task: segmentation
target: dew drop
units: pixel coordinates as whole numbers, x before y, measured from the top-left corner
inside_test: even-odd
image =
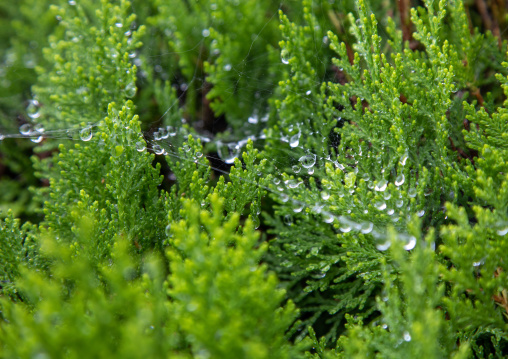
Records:
[[[169,136],[169,132],[168,134],[167,128],[159,128],[158,132],[161,139],[167,139]]]
[[[130,82],[124,89],[125,95],[127,98],[131,98],[135,96],[137,90],[136,86],[134,82]]]
[[[22,135],[26,136],[32,133],[32,128],[30,124],[24,124],[20,126],[19,131]]]
[[[416,197],[417,192],[415,188],[410,188],[408,191],[408,195],[411,199],[412,198]]]
[[[322,192],[321,193],[321,198],[326,201],[327,200],[330,198],[330,194],[324,191]]]
[[[415,247],[416,243],[416,238],[414,236],[410,236],[407,241],[403,248],[408,251],[413,249]]]
[[[292,147],[293,148],[298,146],[299,145],[300,133],[297,133],[290,138],[289,143],[290,147]]]
[[[299,161],[302,165],[304,167],[308,169],[313,167],[315,165],[316,161],[316,155],[314,154],[308,154],[310,155],[305,155],[301,157],[300,157]]]
[[[274,178],[273,181],[274,184],[277,185],[280,183],[280,179],[278,178]]]
[[[396,178],[394,183],[397,187],[402,185],[404,183],[405,179],[405,178],[404,174],[400,174],[402,175],[397,176],[397,178]]]
[[[69,0],[68,3],[70,6],[75,6],[76,5],[76,1],[74,0]]]
[[[405,331],[407,332],[404,332],[403,337],[404,341],[408,342],[411,341],[411,334],[410,336],[409,332]]]
[[[312,91],[311,90],[307,90],[309,91],[306,91],[306,94],[307,96],[311,95]]]
[[[293,208],[293,212],[298,213],[299,213],[303,210],[304,206],[303,204],[295,201],[293,203],[294,207]]]
[[[293,220],[291,216],[289,215],[285,215],[284,218],[284,223],[289,226],[291,226],[293,224]]]
[[[168,224],[165,229],[165,232],[167,236],[170,236],[171,232],[171,224]]]
[[[167,126],[167,129],[169,136],[174,137],[176,135],[177,131],[177,129],[175,127],[171,126]]]
[[[389,240],[386,241],[382,243],[378,243],[376,246],[376,248],[380,251],[385,251],[389,249],[391,245],[391,241]]]
[[[33,119],[39,118],[40,116],[39,108],[40,108],[39,102],[36,100],[30,100],[28,104],[26,109],[27,113],[28,116]]]
[[[383,179],[376,184],[374,189],[377,191],[381,191],[381,192],[386,190],[388,182],[384,179]]]
[[[80,132],[80,137],[82,141],[90,141],[93,135],[92,128],[92,126],[85,126]]]
[[[195,157],[200,158],[203,156],[203,153],[199,151],[198,150],[195,154]]]
[[[396,206],[397,208],[401,208],[403,206],[404,202],[402,199],[400,199],[396,201]]]
[[[227,64],[225,65],[224,65],[223,69],[228,72],[231,71],[232,67],[231,64]]]
[[[405,166],[406,162],[408,158],[408,156],[407,151],[401,158],[399,162],[402,166]]]
[[[373,228],[373,223],[371,222],[365,222],[361,224],[361,228],[360,229],[361,233],[366,234],[372,232]]]
[[[140,152],[141,152],[145,151],[146,147],[144,142],[140,141],[136,142],[135,146],[137,151]]]
[[[251,115],[250,117],[249,115],[248,122],[252,124],[256,124],[260,121],[259,120],[257,115]]]
[[[425,210],[421,210],[417,212],[417,216],[419,217],[423,217],[425,213]]]
[[[294,165],[293,164],[292,169],[294,173],[299,173],[301,169],[298,165]]]
[[[119,22],[115,23],[115,26],[118,28],[122,28],[123,26],[123,24]]]
[[[164,153],[164,149],[159,145],[154,145],[153,144],[152,149],[156,155],[162,155]]]
[[[285,181],[285,185],[289,188],[293,189],[298,187],[298,186],[303,183],[300,180],[300,182],[294,179],[290,179],[292,180],[287,180]]]
[[[219,141],[217,144],[218,150],[218,154],[219,156],[225,163],[230,164],[234,163],[235,158],[237,158],[239,154],[240,150],[240,148],[238,144],[237,143],[233,143],[225,144]]]
[[[210,30],[208,29],[204,29],[202,32],[202,36],[205,37],[209,37],[210,35]]]
[[[497,230],[497,234],[501,236],[505,236],[508,232],[508,225],[507,227]]]
[[[191,147],[187,144],[186,144],[182,146],[182,148],[185,152],[189,152],[191,149]]]
[[[388,209],[387,212],[387,214],[391,216],[392,215],[393,215],[395,211],[393,210],[395,209]]]
[[[385,209],[386,209],[387,206],[385,202],[381,201],[374,203],[375,208],[376,208],[381,211]]]
[[[332,223],[334,220],[334,216],[330,213],[324,213],[323,220],[326,223]]]
[[[31,141],[35,143],[39,143],[43,140],[43,136],[36,136],[38,137],[33,137],[32,136]]]
[[[284,49],[284,50],[281,51],[281,60],[283,64],[289,64],[290,55],[288,51]]]

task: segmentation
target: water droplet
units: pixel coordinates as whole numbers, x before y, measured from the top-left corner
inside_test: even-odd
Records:
[[[139,142],[136,142],[135,146],[137,151],[139,152],[143,152],[146,148],[145,143],[141,141],[137,141]]]
[[[384,242],[380,243],[377,244],[376,247],[379,251],[385,251],[389,249],[391,245],[391,241],[389,239]]]
[[[165,229],[165,232],[167,236],[170,236],[171,234],[171,224],[168,224]]]
[[[306,94],[307,96],[311,95],[312,91],[311,90],[307,90],[309,91],[306,91]]]
[[[296,165],[294,165],[293,164],[292,169],[294,173],[299,173],[301,169],[300,166]]]
[[[284,218],[284,223],[289,226],[291,226],[293,224],[293,220],[291,216],[289,215],[285,215]]]
[[[188,144],[184,144],[182,147],[182,148],[185,152],[189,152],[191,149],[191,148]]]
[[[383,197],[385,200],[389,200],[391,197],[391,193],[389,192],[384,192]]]
[[[74,6],[76,5],[76,1],[74,0],[70,0],[68,1],[69,5]]]
[[[294,135],[290,138],[289,144],[291,148],[297,147],[299,144],[300,133],[298,133]]]
[[[307,172],[310,176],[311,175],[314,173],[314,168],[309,168]]]
[[[412,198],[416,197],[417,192],[415,188],[410,188],[408,191],[408,195],[411,199]]]
[[[388,182],[384,179],[382,179],[376,184],[374,189],[377,191],[381,191],[381,192],[386,190]]]
[[[360,229],[361,233],[366,234],[370,233],[373,229],[373,223],[371,222],[363,222]]]
[[[127,98],[131,98],[135,96],[137,90],[136,86],[134,82],[130,82],[124,89],[125,95]]]
[[[169,136],[169,132],[168,134],[167,128],[159,128],[158,132],[161,139],[167,139]]]
[[[334,220],[334,216],[330,213],[324,213],[323,217],[323,221],[326,223],[332,223]]]
[[[273,181],[274,184],[277,185],[280,183],[280,179],[278,178],[274,178]]]
[[[0,135],[0,141],[1,141],[5,138],[5,134],[4,136],[1,132]]]
[[[227,64],[225,65],[224,65],[223,69],[228,72],[231,71],[232,67],[231,64]]]
[[[324,191],[322,192],[321,193],[321,198],[326,201],[327,200],[330,198],[330,194]]]
[[[283,193],[281,193],[280,196],[280,200],[285,203],[286,202],[289,200],[289,196],[287,194]]]
[[[498,231],[497,229],[497,234],[501,236],[505,236],[508,232],[508,225],[507,227],[499,229]]]
[[[31,100],[28,102],[27,109],[26,107],[27,114],[30,118],[35,119],[40,117],[40,111],[39,113],[40,106],[38,101],[36,100]]]
[[[240,150],[240,148],[237,143],[233,143],[225,144],[218,140],[217,144],[218,154],[219,156],[225,163],[230,164],[234,163],[235,158],[237,158],[239,154]]]
[[[406,162],[408,158],[408,153],[406,152],[401,158],[399,162],[402,166],[405,166]]]
[[[416,238],[413,236],[409,236],[411,237],[407,238],[407,242],[404,246],[403,248],[406,250],[411,250],[415,247],[416,243]]]
[[[408,342],[411,341],[411,334],[410,336],[409,332],[405,331],[407,332],[404,332],[403,337],[404,341]]]
[[[296,201],[294,201],[293,204],[294,205],[293,210],[295,213],[299,213],[303,210],[304,206],[303,203],[300,203]]]
[[[297,188],[300,184],[304,183],[300,181],[300,182],[294,179],[289,179],[291,180],[287,180],[283,183],[285,183],[287,187],[292,189]]]
[[[284,49],[281,52],[281,60],[283,64],[289,64],[290,55],[288,51]]]
[[[32,128],[30,124],[24,124],[20,126],[19,131],[22,135],[26,136],[32,133]]]
[[[400,199],[396,201],[396,207],[399,208],[403,206],[404,202],[402,199]]]
[[[203,156],[203,153],[199,151],[198,150],[195,154],[195,157],[200,158]]]
[[[249,123],[253,124],[257,124],[259,121],[258,116],[253,114],[254,115],[249,116],[248,121]]]
[[[86,142],[87,141],[91,140],[92,136],[93,136],[92,127],[93,126],[85,126],[80,132],[80,136],[81,140]]]
[[[31,141],[35,143],[39,143],[43,140],[43,136],[36,136],[38,137],[33,137],[32,136]]]
[[[405,180],[405,178],[404,174],[400,174],[395,180],[394,184],[398,187],[399,186],[403,184]]]
[[[153,145],[152,148],[153,152],[157,155],[162,155],[164,153],[164,149],[159,145]]]
[[[316,161],[316,155],[314,154],[308,154],[310,155],[305,155],[300,158],[299,161],[302,165],[304,167],[308,169],[313,167],[315,165]]]
[[[392,215],[393,215],[395,211],[393,210],[395,209],[388,209],[387,212],[387,214],[391,216]]]
[[[209,29],[206,29],[202,30],[202,36],[205,37],[209,37],[210,35],[210,31]]]
[[[122,28],[123,26],[123,24],[119,22],[115,23],[115,26],[118,28]]]
[[[167,126],[167,129],[169,136],[174,137],[176,135],[177,131],[177,129],[175,127],[171,126]]]
[[[417,216],[420,217],[421,217],[425,214],[425,210],[421,210],[417,212]]]
[[[376,208],[381,211],[385,209],[386,209],[387,206],[385,202],[383,201],[379,201],[375,203],[374,204],[375,208]]]

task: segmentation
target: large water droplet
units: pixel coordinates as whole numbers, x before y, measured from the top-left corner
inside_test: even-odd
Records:
[[[332,223],[334,220],[334,216],[330,213],[324,213],[323,216],[323,221],[326,223]]]
[[[316,162],[316,157],[318,157],[314,154],[309,154],[301,157],[299,160],[303,167],[307,168],[308,169],[314,166]]]
[[[406,243],[403,248],[406,250],[411,250],[415,247],[416,243],[416,238],[413,236],[408,236],[410,237],[406,238]]]
[[[177,131],[177,129],[175,127],[171,126],[167,126],[167,130],[169,135],[170,136],[172,137],[176,135]]]
[[[388,182],[384,179],[382,179],[376,184],[374,189],[377,191],[385,191],[387,187]]]
[[[292,147],[293,148],[298,146],[299,145],[300,133],[297,133],[290,138],[289,143],[290,147]]]
[[[404,174],[400,174],[395,180],[394,184],[397,186],[399,186],[403,184],[405,180],[405,178]]]
[[[417,192],[415,188],[410,188],[408,191],[408,195],[411,199],[412,198],[416,197]]]
[[[386,209],[387,206],[385,202],[383,201],[379,201],[375,203],[374,204],[375,208],[376,208],[381,211],[385,209]]]
[[[32,131],[32,128],[30,124],[24,124],[20,126],[19,130],[20,134],[21,134],[25,136],[30,135]]]
[[[385,251],[389,249],[391,245],[391,241],[389,239],[384,242],[383,242],[376,244],[376,248],[380,251]]]
[[[407,332],[404,332],[403,337],[404,341],[408,342],[411,341],[411,334],[410,336],[409,332],[405,331]]]
[[[505,236],[508,232],[508,226],[505,226],[507,227],[502,228],[498,230],[497,229],[497,234],[501,236]]]
[[[82,141],[90,141],[93,135],[92,126],[85,126],[80,132],[80,137]]]
[[[131,98],[135,96],[137,90],[136,86],[134,82],[130,82],[125,88],[124,93],[125,91],[125,95],[127,98]]]
[[[153,152],[157,155],[162,155],[164,153],[164,149],[159,145],[153,145],[152,148]]]
[[[295,180],[296,179],[289,179],[291,180],[286,180],[285,183],[287,187],[292,189],[297,188],[300,184],[304,183],[303,182]]]
[[[218,154],[221,159],[228,164],[230,164],[234,163],[235,158],[237,158],[240,152],[240,148],[238,144],[237,143],[233,143],[225,144],[219,141],[217,144],[218,150]]]
[[[327,192],[323,191],[322,193],[321,191],[321,198],[326,201],[327,200],[330,198],[330,194]]]
[[[283,64],[289,64],[290,55],[288,51],[284,49],[281,52],[281,60]]]
[[[26,107],[27,114],[30,118],[35,119],[41,116],[39,110],[40,106],[38,101],[36,100],[31,100],[28,102],[27,109]]]
[[[373,229],[373,223],[371,222],[363,222],[360,229],[361,233],[366,234],[370,233]]]
[[[167,128],[159,128],[158,132],[161,139],[167,139],[169,136],[169,132],[168,134]]]
[[[137,141],[139,142],[136,142],[135,146],[137,151],[139,152],[143,152],[146,148],[145,143],[141,141]]]

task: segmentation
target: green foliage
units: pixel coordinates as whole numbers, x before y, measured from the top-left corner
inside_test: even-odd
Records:
[[[20,6],[0,4],[0,209],[9,209],[0,219],[0,354],[1,358],[62,357],[308,358],[504,357],[508,351],[507,237],[508,233],[508,68],[502,4],[488,14],[461,0],[423,0],[413,9],[408,1],[331,1],[165,1],[87,0],[50,3],[21,0]]]

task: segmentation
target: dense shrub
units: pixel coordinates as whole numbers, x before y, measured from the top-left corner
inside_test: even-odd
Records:
[[[117,357],[235,358],[504,357],[508,352],[508,71],[505,2],[448,0],[350,1],[159,0],[141,1],[112,0],[26,1],[0,3],[0,277],[0,358]]]

